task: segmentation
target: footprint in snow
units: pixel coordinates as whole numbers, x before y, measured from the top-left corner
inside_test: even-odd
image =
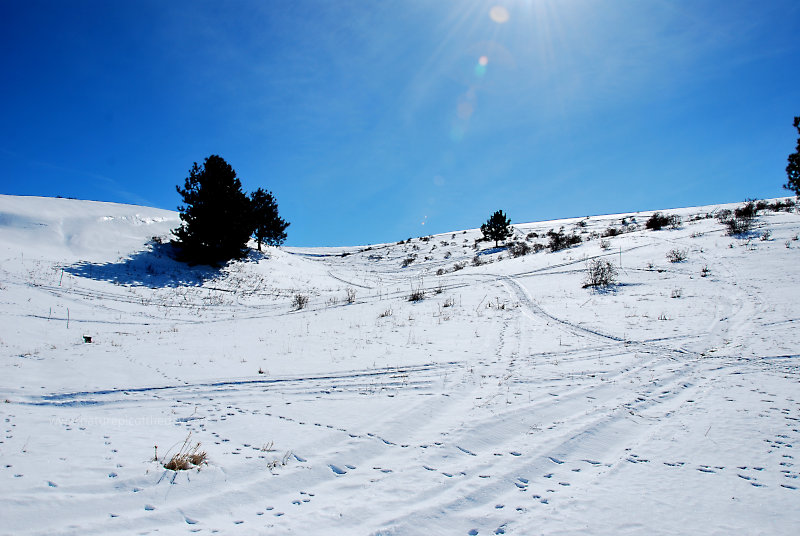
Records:
[[[345,470],[335,465],[331,464],[329,464],[329,468],[336,474],[338,475],[342,475],[347,474]]]

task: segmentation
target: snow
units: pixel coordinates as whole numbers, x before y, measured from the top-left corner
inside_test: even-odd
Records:
[[[800,444],[798,232],[798,212],[760,212],[755,230],[744,238],[729,237],[713,214],[724,205],[668,210],[683,217],[680,229],[644,230],[650,212],[566,220],[514,225],[517,239],[562,227],[583,235],[583,244],[558,252],[539,251],[519,258],[481,242],[483,264],[474,267],[476,229],[368,247],[270,248],[220,270],[184,266],[169,258],[169,232],[180,224],[177,213],[144,207],[62,199],[0,196],[0,425],[0,533],[11,534],[643,534],[796,534],[800,526],[800,480],[794,452]],[[172,472],[161,465],[190,436],[208,454],[208,464],[189,471]],[[583,288],[587,259],[606,258],[619,268],[619,283],[603,291]],[[595,234],[635,217],[639,229],[602,240]],[[671,264],[665,255],[672,249],[687,250],[687,261]],[[310,297],[305,309],[292,308],[297,293]],[[407,300],[414,289],[425,291],[421,302]]]

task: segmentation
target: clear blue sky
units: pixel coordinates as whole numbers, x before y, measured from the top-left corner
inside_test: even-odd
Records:
[[[248,192],[262,185],[275,193],[282,216],[290,221],[288,245],[348,245],[387,241],[478,226],[495,210],[502,209],[516,222],[784,196],[786,158],[798,139],[791,120],[800,110],[800,2],[793,0],[258,0],[201,1],[89,0],[2,0],[0,10],[0,193],[72,197],[176,208],[180,200],[175,190],[194,162],[218,153],[234,167]]]

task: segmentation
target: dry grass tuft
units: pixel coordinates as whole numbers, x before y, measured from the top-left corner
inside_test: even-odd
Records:
[[[199,442],[192,446],[190,441],[191,437],[191,432],[184,441],[177,453],[173,454],[165,464],[162,458],[163,468],[174,471],[189,470],[207,464],[207,452],[199,450],[201,445]]]

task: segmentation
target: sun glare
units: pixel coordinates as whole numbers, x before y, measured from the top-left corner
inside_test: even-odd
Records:
[[[508,21],[510,17],[508,10],[502,6],[496,5],[490,9],[489,15],[492,20],[498,24],[502,24]]]

